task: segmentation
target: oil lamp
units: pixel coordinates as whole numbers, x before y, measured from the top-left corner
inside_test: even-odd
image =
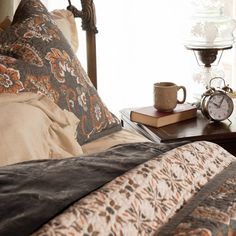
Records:
[[[234,30],[236,26],[236,22],[229,16],[225,14],[225,2],[222,0],[191,0],[190,3],[193,10],[188,23],[185,41],[184,44],[187,49],[193,51],[195,56],[198,63],[201,68],[200,72],[194,75],[194,80],[201,84],[203,89],[208,86],[209,82],[212,78],[217,76],[224,77],[224,71],[220,70],[216,68],[221,58],[223,51],[226,50],[231,49],[234,42],[233,30]],[[197,91],[195,97],[195,98],[199,97],[202,91]]]

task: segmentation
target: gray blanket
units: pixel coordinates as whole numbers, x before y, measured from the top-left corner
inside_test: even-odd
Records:
[[[173,148],[183,144],[183,143],[168,145],[160,145],[152,143],[136,143],[130,144],[120,145],[109,150],[92,156],[75,157],[59,160],[45,160],[25,162],[0,168],[0,236],[14,236],[21,232],[21,236],[30,234],[75,202],[120,175],[134,167]]]

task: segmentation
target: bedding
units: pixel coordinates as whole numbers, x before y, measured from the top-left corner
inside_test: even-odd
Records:
[[[49,13],[51,14],[52,18],[56,23],[59,29],[60,29],[75,53],[77,52],[78,48],[78,36],[76,24],[75,19],[72,13],[72,12],[69,11],[64,9],[58,9],[53,11]]]
[[[150,142],[150,140],[139,134],[131,131],[124,128],[122,128],[122,130],[115,132],[112,133],[97,139],[88,143],[82,145],[81,147],[83,151],[84,154],[90,154],[103,151],[116,145],[121,144],[131,143],[138,142]]]
[[[0,236],[29,235],[37,236],[72,235],[146,235],[235,235],[236,195],[235,181],[236,158],[216,144],[207,142],[164,144],[153,143],[138,135],[122,129],[118,118],[105,106],[67,41],[40,0],[22,0],[14,16],[12,24],[0,33],[0,130],[2,138],[0,144],[0,230]],[[82,11],[86,27],[90,16],[94,11],[93,0],[82,0]]]
[[[0,73],[2,82],[0,84],[0,93],[10,93],[29,92],[42,93],[46,95],[62,108],[74,113],[80,120],[77,130],[77,140],[81,145],[85,143],[96,139],[105,135],[121,129],[119,119],[112,114],[103,103],[72,49],[63,35],[52,19],[50,14],[39,0],[22,0],[17,9],[10,27],[0,33]]]
[[[215,178],[203,187],[196,196],[183,207],[158,233],[160,235],[181,235],[185,236],[192,235],[236,235],[236,220],[235,216],[236,210],[236,202],[235,204],[236,196],[236,171],[236,163],[235,161]]]
[[[58,27],[62,32],[65,37],[75,53],[77,52],[78,46],[78,36],[76,24],[75,19],[73,15],[70,11],[63,9],[57,9],[50,12],[52,18],[55,22]],[[12,21],[8,15],[0,24],[0,31],[5,30],[11,25]]]
[[[220,188],[221,193],[218,192],[218,198],[215,197],[211,198],[212,194],[209,191],[205,193],[205,199],[209,198],[212,202],[211,205],[217,206],[222,199],[227,196],[228,200],[220,212],[211,208],[205,210],[204,214],[198,215],[199,221],[204,222],[210,219],[210,224],[182,224],[182,228],[191,228],[194,232],[189,231],[183,235],[234,235],[235,231],[235,215],[236,211],[235,204],[235,181],[235,157],[230,154],[219,146],[215,144],[201,141],[180,146],[139,165],[108,183],[96,191],[91,192],[89,195],[76,202],[64,212],[53,219],[36,232],[33,236],[54,235],[144,235],[163,235],[160,230],[178,211],[197,195],[204,186],[208,187],[207,183],[213,181],[218,183],[219,177],[222,173],[226,175],[229,170],[231,175],[228,175],[231,184],[227,189],[224,184],[224,180]],[[224,224],[218,224],[217,219],[222,219],[222,215],[226,216]],[[181,229],[177,234],[168,233],[167,235],[182,235]],[[150,150],[150,146],[145,150],[145,156]],[[210,232],[210,226],[215,226],[214,231]],[[137,150],[143,147],[140,143],[137,146]],[[217,234],[214,232],[228,232],[225,234]],[[209,234],[197,234],[197,232],[207,233]],[[146,145],[156,145],[151,142]],[[198,202],[200,207],[202,202]],[[204,225],[205,230],[201,227]]]
[[[6,165],[28,160],[50,158],[64,158],[83,154],[81,146],[78,143],[76,139],[76,131],[79,120],[74,114],[65,110],[62,110],[46,96],[42,94],[27,93],[13,94],[8,94],[0,94],[0,133],[1,137],[0,148],[0,166]]]
[[[73,113],[61,109],[46,96],[42,94],[28,93],[12,94],[4,93],[0,95],[0,134],[4,142],[0,142],[0,148],[1,152],[0,159],[0,166],[7,165],[29,160],[49,158],[47,159],[63,158],[99,152],[107,149],[117,144],[137,142],[149,142],[149,140],[142,136],[131,132],[131,131],[123,129],[119,131],[80,146],[76,139],[76,131],[79,120]]]
[[[0,198],[0,235],[7,235],[42,235],[116,235],[119,231],[119,235],[160,235],[162,228],[180,208],[180,212],[189,200],[192,206],[194,197],[198,195],[204,187],[208,188],[212,181],[214,189],[217,183],[216,189],[221,186],[221,193],[218,198],[211,198],[212,194],[209,189],[204,195],[205,199],[210,198],[212,206],[217,205],[220,198],[225,198],[228,193],[231,193],[227,207],[222,208],[218,214],[228,214],[228,220],[224,220],[224,233],[234,225],[234,218],[236,211],[234,204],[235,200],[235,178],[236,158],[216,144],[205,142],[198,142],[182,145],[178,144],[172,145],[159,145],[149,142],[119,145],[96,155],[58,160],[44,160],[27,162],[0,168],[1,193]],[[223,180],[231,181],[234,185],[226,188]],[[213,213],[210,207],[201,217],[203,222],[208,212]],[[222,231],[222,225],[213,223],[218,231]],[[192,224],[192,229],[198,230],[200,224]],[[49,222],[33,233],[34,230],[50,219]],[[218,219],[216,215],[214,219]]]
[[[174,147],[174,145],[166,146],[160,145],[159,147],[150,143],[145,143],[141,146],[137,142],[136,144],[117,147],[111,150],[90,156],[70,158],[65,160],[44,160],[21,163],[0,169],[1,194],[0,195],[0,235],[15,235],[16,233],[22,235],[28,235],[48,220],[61,211],[70,204],[83,197],[87,194],[103,185],[109,181],[141,163],[166,151]]]

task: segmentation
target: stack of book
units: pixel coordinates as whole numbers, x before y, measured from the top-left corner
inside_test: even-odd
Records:
[[[132,109],[130,115],[130,119],[131,121],[154,127],[160,127],[182,121],[196,117],[197,113],[197,108],[193,105],[186,103],[182,104],[178,104],[175,109],[171,112],[161,112],[152,106],[138,108],[136,109]]]

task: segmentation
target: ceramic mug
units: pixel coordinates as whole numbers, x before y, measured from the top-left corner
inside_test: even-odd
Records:
[[[159,82],[154,84],[154,106],[158,111],[169,112],[173,111],[173,109],[178,105],[176,104],[181,104],[185,102],[186,98],[186,88],[183,86],[179,86],[174,83],[170,82]],[[183,93],[183,97],[182,100],[178,100],[178,91],[180,91],[181,89]]]

